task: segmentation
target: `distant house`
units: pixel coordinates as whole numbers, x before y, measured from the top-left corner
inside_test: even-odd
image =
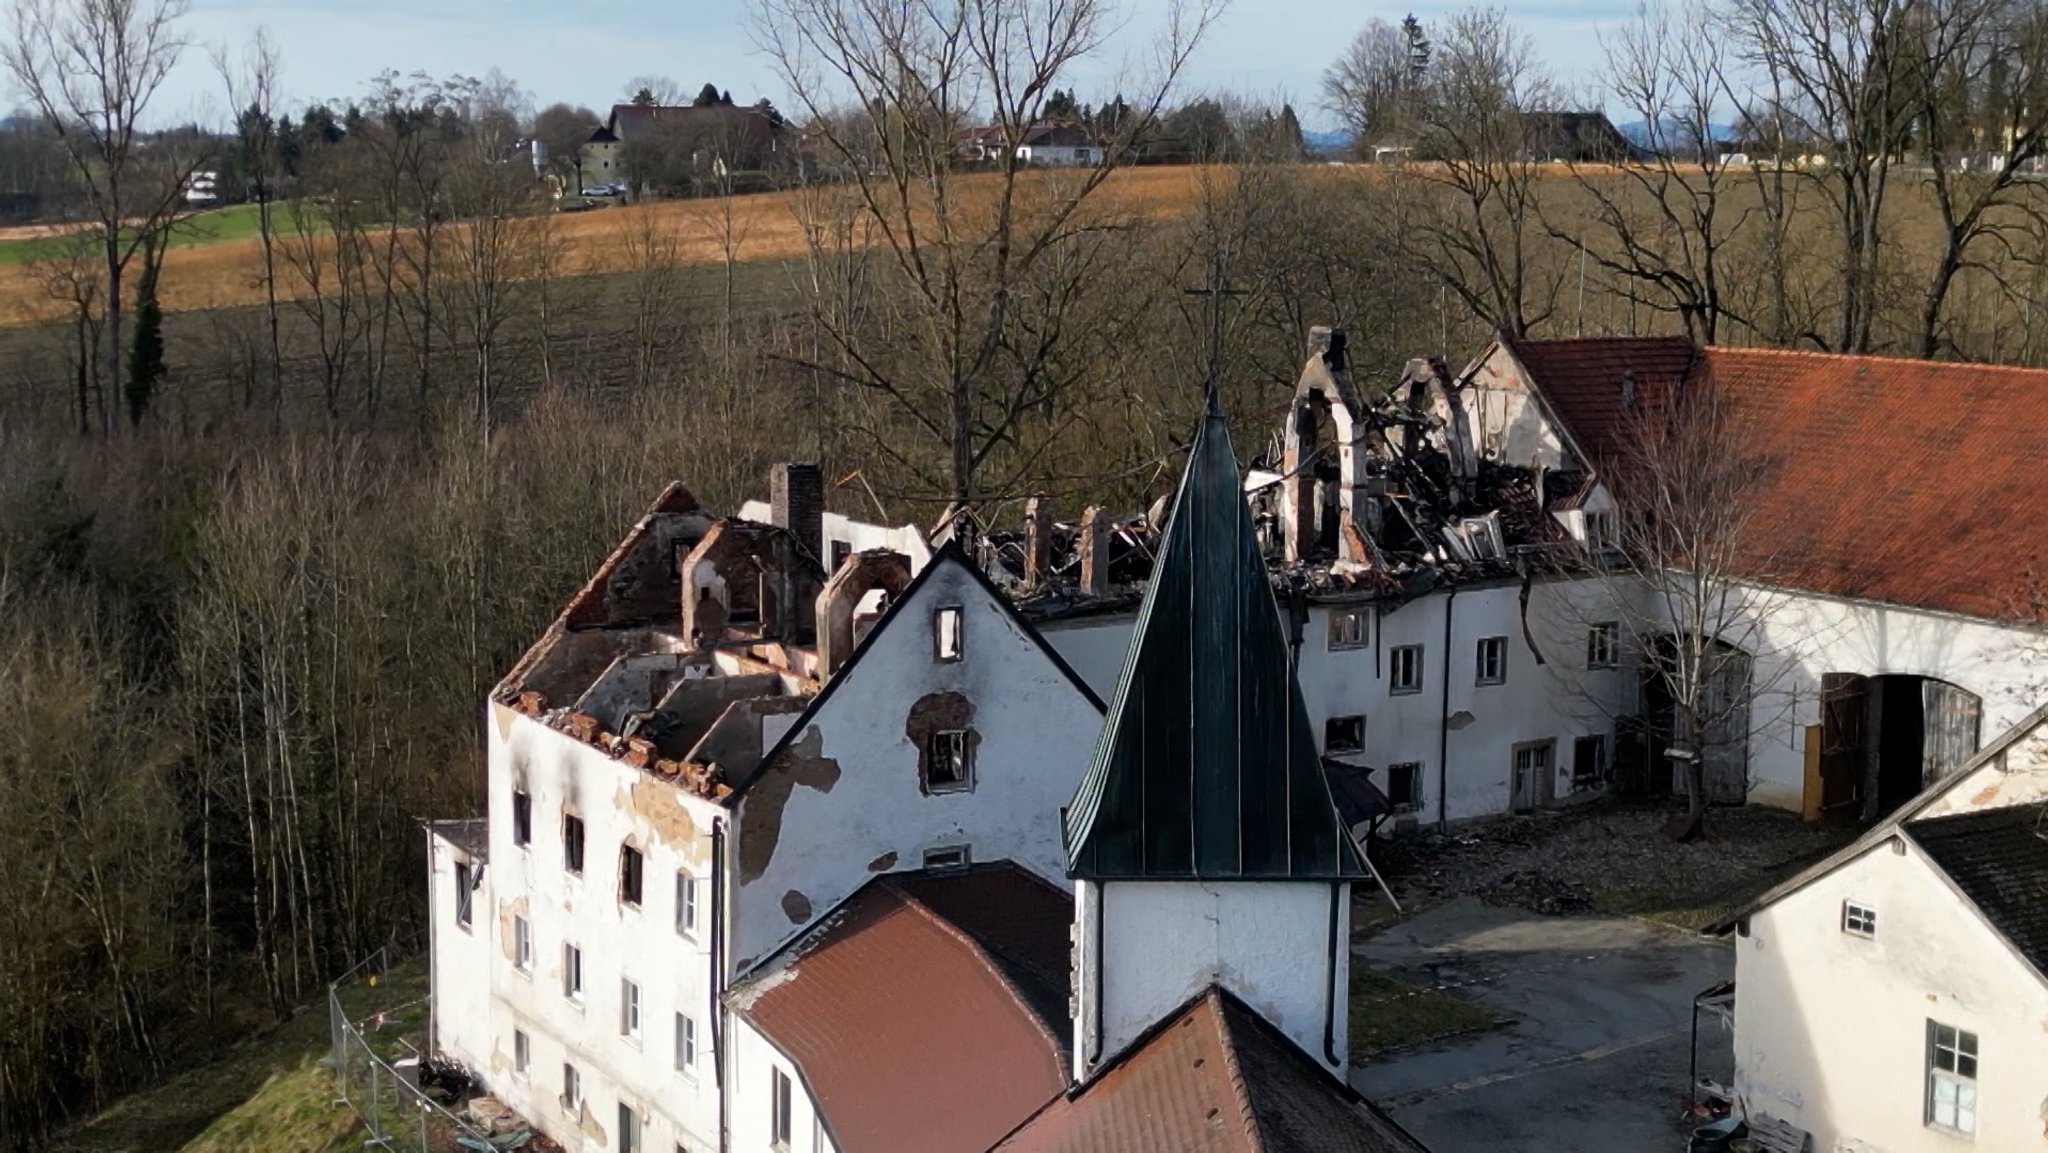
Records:
[[[1014,146],[1009,143],[1007,129],[999,124],[969,130],[961,138],[960,153],[963,158],[975,161],[988,161],[1001,157],[1008,148],[1014,147],[1016,158],[1025,163],[1046,166],[1087,166],[1104,163],[1103,143],[1089,128],[1079,122],[1062,120],[1038,123],[1025,130]]]
[[[1529,158],[1540,161],[1582,163],[1621,163],[1637,157],[1639,152],[1603,112],[1533,111],[1523,115],[1524,140]]]
[[[783,123],[770,110],[726,104],[697,106],[615,104],[605,123],[596,129],[580,151],[581,178],[585,185],[605,183],[675,185],[706,176],[722,177],[778,167],[786,150]]]
[[[1711,931],[1736,935],[1735,1092],[1750,1112],[1806,1129],[1816,1150],[1944,1151],[1968,1147],[2005,1150],[2041,1148],[2048,1107],[2042,1071],[2048,1068],[2048,708],[2043,708],[1996,740],[1962,771],[1941,781],[1837,854],[1783,884]]]

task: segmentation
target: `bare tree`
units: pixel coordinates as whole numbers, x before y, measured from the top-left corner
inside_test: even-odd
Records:
[[[1354,136],[1354,151],[1363,158],[1371,158],[1374,146],[1407,144],[1422,86],[1428,72],[1431,48],[1418,23],[1411,15],[1400,29],[1379,18],[1371,18],[1322,77],[1323,106],[1342,120]]]
[[[97,229],[104,276],[101,374],[107,395],[122,395],[122,320],[124,275],[146,236],[160,235],[182,205],[186,182],[198,161],[198,154],[164,140],[146,141],[140,128],[151,105],[185,47],[176,26],[187,10],[186,0],[15,0],[11,13],[11,39],[0,51],[14,84],[60,140],[85,196]],[[115,426],[113,404],[102,407],[102,431],[111,436]]]
[[[1155,49],[1155,74],[1109,139],[1091,143],[1088,165],[1059,172],[1032,173],[1019,151],[1061,81],[1100,46],[1114,19],[1104,0],[953,0],[907,8],[865,0],[761,0],[755,34],[802,112],[822,160],[846,181],[879,241],[876,310],[852,323],[833,302],[813,297],[813,321],[832,349],[805,366],[882,400],[889,421],[863,429],[875,448],[917,479],[926,498],[966,501],[1011,482],[989,477],[1001,451],[1015,454],[1028,421],[1055,409],[1062,393],[1079,377],[1068,351],[1078,343],[1079,304],[1113,233],[1101,214],[1087,211],[1095,194],[1150,127],[1187,58],[1218,10],[1212,0],[1172,8]],[[962,133],[979,120],[999,142],[986,174],[961,173]],[[830,221],[806,221],[813,240],[831,232]],[[939,464],[919,450],[937,449]]]
[[[266,30],[259,28],[237,66],[223,46],[213,50],[213,62],[225,86],[230,109],[235,117],[236,133],[250,194],[256,206],[261,264],[269,342],[269,361],[273,411],[281,411],[283,400],[283,361],[277,283],[277,231],[273,208],[279,189],[277,122],[279,78],[281,67],[279,51]]]

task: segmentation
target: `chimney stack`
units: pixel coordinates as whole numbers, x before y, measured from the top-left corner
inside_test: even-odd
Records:
[[[1080,591],[1083,596],[1100,597],[1107,595],[1108,589],[1109,544],[1109,518],[1102,508],[1090,506],[1084,513],[1079,540],[1080,566]]]
[[[830,551],[825,542],[823,530],[823,505],[824,493],[821,468],[816,463],[784,463],[776,464],[771,471],[771,519],[774,524],[788,530],[822,568],[829,565]]]
[[[1048,499],[1042,495],[1034,495],[1025,502],[1025,550],[1023,580],[1026,590],[1036,590],[1044,584],[1050,568],[1052,541],[1052,527]]]

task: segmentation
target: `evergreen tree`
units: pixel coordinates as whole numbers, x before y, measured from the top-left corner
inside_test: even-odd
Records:
[[[133,425],[139,426],[150,406],[166,369],[161,310],[157,294],[157,286],[163,247],[161,236],[153,236],[145,239],[129,365],[125,387],[127,407]]]
[[[1043,109],[1043,117],[1048,120],[1067,120],[1075,117],[1078,109],[1076,98],[1070,89],[1054,89],[1048,96]]]
[[[637,106],[652,106],[658,103],[650,87],[641,87],[632,97],[630,103]]]
[[[720,103],[720,93],[718,88],[710,83],[706,83],[691,103],[696,107],[711,107]]]
[[[719,104],[722,106],[734,106],[734,101],[729,90],[723,90],[720,95]]]

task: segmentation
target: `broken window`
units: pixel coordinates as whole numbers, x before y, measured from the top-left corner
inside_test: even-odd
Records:
[[[970,849],[966,846],[945,846],[926,850],[923,856],[923,868],[930,870],[963,869],[970,864]]]
[[[1387,770],[1387,784],[1386,793],[1390,804],[1396,813],[1416,812],[1421,808],[1420,797],[1421,766],[1419,762],[1404,762],[1390,765]]]
[[[583,978],[582,955],[580,948],[573,944],[564,944],[563,984],[564,994],[567,999],[580,1003],[583,992]]]
[[[469,863],[459,861],[455,863],[454,874],[455,900],[455,920],[457,925],[466,929],[472,925],[472,897],[474,886],[472,867]]]
[[[621,978],[620,1016],[620,1034],[630,1039],[638,1040],[641,1033],[641,1014],[640,987],[630,979]]]
[[[1504,684],[1506,676],[1507,638],[1497,636],[1481,638],[1477,646],[1475,684],[1483,686]]]
[[[693,1018],[679,1011],[675,1016],[675,1046],[674,1061],[676,1070],[694,1074],[697,1060],[696,1026]]]
[[[514,1072],[517,1077],[524,1079],[528,1072],[530,1061],[530,1039],[523,1030],[515,1029],[513,1035]]]
[[[1576,738],[1574,743],[1573,778],[1573,790],[1589,789],[1597,786],[1603,774],[1606,758],[1606,741],[1604,735],[1593,735]]]
[[[1368,609],[1362,608],[1331,610],[1329,622],[1328,649],[1333,650],[1362,648],[1368,640]]]
[[[643,891],[643,855],[630,844],[621,847],[620,859],[619,898],[622,903],[636,907],[642,903]]]
[[[1390,649],[1390,693],[1398,695],[1420,693],[1422,689],[1423,663],[1423,645],[1402,645]]]
[[[850,542],[843,540],[832,540],[830,544],[830,557],[831,563],[829,576],[838,572],[852,554],[852,547]]]
[[[1587,668],[1592,669],[1612,668],[1616,665],[1619,626],[1612,622],[1596,624],[1589,628],[1587,643]]]
[[[1325,737],[1324,752],[1328,754],[1357,752],[1363,749],[1365,726],[1365,718],[1362,714],[1331,718],[1325,721]]]
[[[564,867],[567,872],[580,875],[583,871],[584,857],[584,824],[581,818],[572,814],[564,814],[562,832],[564,855]]]
[[[561,1101],[564,1111],[571,1114],[580,1113],[581,1103],[580,1077],[574,1065],[565,1062],[563,1066],[563,1091]]]
[[[1977,1109],[1978,1038],[1975,1034],[1931,1020],[1927,1022],[1928,1048],[1928,1079],[1925,1117],[1928,1125],[1966,1134],[1974,1134]]]
[[[789,1077],[780,1068],[771,1069],[771,1143],[777,1149],[788,1149],[793,1126],[793,1087]]]
[[[514,916],[515,964],[521,972],[531,972],[533,961],[533,948],[531,924],[524,916]]]
[[[1874,936],[1876,926],[1877,914],[1874,908],[1852,901],[1844,901],[1841,922],[1842,932],[1868,938]]]
[[[962,609],[958,606],[939,608],[934,614],[934,634],[936,659],[942,662],[959,661],[962,657]]]
[[[513,839],[515,846],[527,846],[531,840],[531,799],[529,794],[523,791],[515,791],[512,796],[512,817]]]
[[[942,730],[931,733],[927,738],[924,762],[925,779],[924,788],[928,794],[972,790],[971,740],[968,730]]]
[[[684,872],[678,872],[676,879],[676,932],[684,936],[694,936],[697,928],[697,883],[694,877]]]

